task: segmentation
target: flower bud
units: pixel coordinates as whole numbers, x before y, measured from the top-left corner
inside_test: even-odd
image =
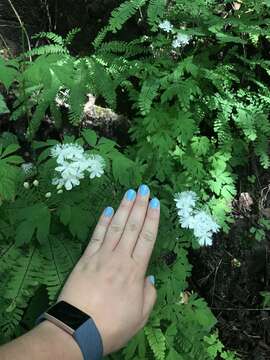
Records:
[[[33,183],[33,184],[36,188],[39,184],[39,181],[38,180],[34,180]]]
[[[50,198],[52,195],[52,193],[51,192],[47,192],[45,195],[46,198]]]
[[[61,190],[60,188],[57,192],[57,194],[62,194],[63,192],[62,188]]]
[[[29,189],[30,187],[30,186],[29,182],[24,182],[23,185],[25,189]]]

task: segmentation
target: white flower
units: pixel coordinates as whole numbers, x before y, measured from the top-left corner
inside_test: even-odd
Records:
[[[189,229],[193,230],[194,234],[198,241],[201,246],[208,245],[212,245],[212,238],[213,234],[219,232],[219,226],[214,220],[211,215],[208,214],[204,211],[195,209],[197,197],[196,193],[190,191],[186,191],[181,193],[175,194],[175,200],[180,223],[182,228]]]
[[[211,245],[212,243],[212,238],[213,234],[218,232],[219,228],[218,224],[214,221],[212,217],[204,211],[198,211],[194,216],[194,221],[193,228],[195,237],[197,237],[199,242],[201,246],[206,245]]]
[[[173,25],[169,22],[171,21],[165,20],[159,24],[159,28],[163,30],[168,33],[172,31],[173,29]]]
[[[71,161],[84,159],[84,151],[83,147],[77,144],[58,144],[52,148],[51,152],[51,156],[55,158],[57,158],[57,163],[61,164],[62,163],[66,160],[73,160]]]
[[[179,33],[175,38],[172,43],[172,46],[175,48],[183,47],[187,45],[188,45],[189,41],[190,43],[191,37],[188,35]]]
[[[78,186],[80,182],[85,176],[86,172],[90,173],[90,178],[99,177],[104,173],[105,161],[101,156],[97,155],[89,155],[85,153],[83,147],[77,144],[65,144],[59,145],[58,143],[51,151],[51,156],[55,158],[58,165],[55,169],[56,172],[59,173],[59,177],[55,177],[52,181],[53,185],[57,185],[57,189],[60,190],[64,186],[66,190],[71,190],[74,186]]]
[[[68,191],[72,189],[72,187],[77,186],[81,183],[80,182],[75,176],[69,176],[71,177],[61,178],[55,178],[52,180],[52,184],[55,185],[57,185],[57,189],[59,189],[59,190],[64,186],[67,191],[68,189]]]
[[[179,193],[175,194],[175,198],[174,199],[176,203],[176,207],[181,210],[194,208],[193,207],[196,205],[197,196],[195,192],[191,191],[186,191]]]
[[[25,174],[27,175],[31,173],[33,168],[33,163],[29,163],[31,162],[27,163],[23,163],[21,166],[22,169]]]
[[[100,176],[104,174],[105,161],[101,156],[97,155],[90,155],[87,160],[89,165],[90,166],[86,169],[90,174],[90,179],[92,179],[96,177],[102,177]]]
[[[39,181],[38,180],[34,180],[33,183],[33,184],[36,188],[39,184]]]
[[[45,195],[46,198],[50,198],[52,195],[52,193],[51,192],[47,192]]]
[[[188,216],[182,217],[179,218],[180,222],[182,228],[191,229],[195,228],[194,227],[194,217],[191,212]]]

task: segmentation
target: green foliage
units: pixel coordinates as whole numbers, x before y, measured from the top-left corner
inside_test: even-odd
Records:
[[[0,94],[0,115],[3,114],[9,113],[10,112],[7,106],[4,98],[3,95]]]
[[[19,156],[14,154],[18,149],[20,145],[14,144],[9,144],[5,149],[0,143],[0,176],[1,180],[0,185],[0,204],[5,200],[13,200],[15,196],[16,190],[16,183],[18,179],[19,175],[19,171],[17,165],[23,162],[23,159]]]
[[[37,299],[41,290],[45,287],[48,302],[54,301],[69,272],[82,252],[99,213],[108,203],[117,204],[123,188],[138,186],[142,181],[147,182],[162,201],[162,222],[150,269],[157,277],[158,301],[150,323],[117,355],[117,359],[211,360],[219,357],[227,360],[236,358],[232,352],[225,350],[214,330],[216,320],[204,301],[195,294],[189,294],[188,301],[182,301],[191,271],[187,256],[195,241],[176,224],[173,206],[173,193],[191,189],[198,194],[203,207],[211,212],[223,230],[228,231],[232,221],[230,204],[235,196],[242,171],[255,161],[261,168],[268,169],[270,165],[269,150],[270,123],[269,62],[266,51],[270,38],[267,30],[270,18],[269,2],[242,1],[239,10],[233,10],[229,1],[199,0],[176,0],[167,2],[163,0],[127,0],[114,10],[108,24],[96,37],[92,54],[82,57],[73,56],[68,48],[79,29],[72,30],[65,38],[53,33],[42,33],[35,36],[42,41],[42,45],[12,60],[0,59],[0,81],[15,98],[10,121],[28,121],[27,137],[22,140],[28,142],[36,171],[28,177],[19,168],[23,158],[13,154],[20,150],[13,140],[1,139],[0,178],[1,215],[0,220],[1,272],[4,278],[1,284],[0,321],[4,341],[19,333],[19,327],[31,301]],[[55,164],[49,156],[51,147],[58,142],[50,139],[41,142],[38,135],[45,116],[50,115],[56,128],[62,130],[65,113],[57,101],[61,93],[66,93],[65,104],[67,119],[80,137],[66,138],[65,142],[79,142],[88,150],[103,156],[106,162],[106,175],[91,182],[85,179],[78,188],[60,195],[51,183]],[[116,142],[99,136],[91,130],[81,131],[87,94],[93,94],[100,102],[118,110],[124,102],[131,118],[130,146],[120,151]],[[251,228],[251,235],[258,240],[264,239],[269,228],[268,222],[263,218],[258,225]],[[140,24],[139,34],[124,41],[121,36],[132,18]],[[188,37],[186,44],[173,47],[176,34]],[[165,32],[158,25],[168,19],[173,26],[172,32]],[[4,98],[0,96],[0,115],[7,112]],[[173,261],[166,261],[166,257],[173,253]],[[39,186],[33,186],[34,179],[39,180]],[[22,186],[26,180],[29,185],[28,189]],[[49,198],[44,197],[48,191],[53,195]],[[255,175],[249,172],[249,180]]]
[[[270,228],[270,220],[262,218],[260,218],[257,224],[257,226],[252,226],[250,229],[250,233],[255,240],[260,241],[264,240],[265,239],[267,235],[265,235],[269,232]]]

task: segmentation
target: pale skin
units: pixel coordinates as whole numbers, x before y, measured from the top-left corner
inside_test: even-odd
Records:
[[[87,248],[70,275],[59,296],[58,301],[63,300],[75,306],[91,316],[94,320],[102,338],[104,350],[104,355],[117,351],[125,345],[147,322],[156,300],[156,291],[154,286],[146,277],[147,268],[157,236],[160,212],[159,200],[153,199],[149,204],[150,192],[145,185],[137,193],[130,191],[124,196],[117,211],[113,214],[111,208],[107,209],[101,216]],[[70,335],[55,325],[46,320],[29,332],[0,348],[0,360],[32,360],[36,359],[43,360],[55,359],[76,360],[82,360],[82,354],[78,345]]]

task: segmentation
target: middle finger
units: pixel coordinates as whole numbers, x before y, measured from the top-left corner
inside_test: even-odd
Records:
[[[137,195],[136,200],[130,214],[125,227],[124,231],[120,240],[118,244],[118,250],[122,250],[126,253],[132,254],[134,246],[135,246],[140,233],[143,226],[148,206],[150,193],[150,188],[146,185],[141,185],[138,191]]]

